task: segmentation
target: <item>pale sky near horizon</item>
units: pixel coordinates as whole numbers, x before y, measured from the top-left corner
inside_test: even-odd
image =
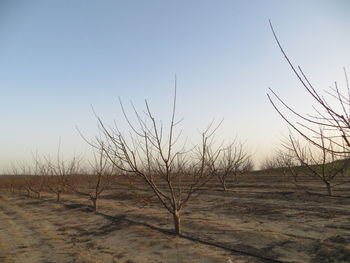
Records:
[[[64,0],[56,1],[34,0],[0,0],[0,117],[1,121],[0,152],[0,171],[7,168],[11,162],[30,160],[32,152],[54,155],[61,139],[61,153],[67,157],[87,151],[88,147],[76,130],[77,125],[89,139],[97,133],[97,123],[90,106],[108,123],[122,119],[117,96],[127,103],[131,100],[139,109],[143,109],[143,100],[147,98],[155,115],[164,120],[168,120],[174,85],[174,76],[177,75],[178,117],[185,117],[182,124],[183,134],[192,140],[211,121],[225,119],[218,134],[219,139],[229,140],[236,135],[245,142],[257,161],[272,153],[278,146],[282,135],[286,133],[286,125],[272,108],[266,96],[269,86],[275,90],[293,106],[303,111],[309,111],[310,101],[292,73],[274,41],[268,22],[271,18],[281,42],[293,62],[302,66],[319,90],[327,89],[336,80],[344,84],[343,66],[350,70],[350,0],[236,1],[179,0],[121,1]]]

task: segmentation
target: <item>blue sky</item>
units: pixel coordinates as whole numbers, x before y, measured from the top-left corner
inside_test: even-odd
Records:
[[[0,140],[0,169],[6,168],[11,161],[29,160],[34,151],[44,154],[55,154],[60,139],[63,154],[68,157],[76,153],[85,152],[88,148],[75,129],[76,124],[88,138],[97,134],[96,121],[90,107],[91,103],[99,115],[108,123],[122,120],[117,100],[119,95],[125,103],[131,100],[142,110],[143,99],[148,99],[155,114],[162,119],[168,119],[173,90],[175,73],[178,80],[178,117],[184,117],[182,127],[186,136],[193,138],[213,119],[224,120],[218,135],[220,139],[229,140],[237,134],[256,155],[257,161],[269,154],[278,146],[282,134],[286,132],[286,125],[273,110],[265,96],[269,86],[302,111],[308,111],[310,102],[289,69],[275,43],[268,24],[268,19],[272,20],[278,35],[287,52],[295,63],[301,65],[322,91],[336,80],[343,81],[342,67],[350,68],[350,2],[346,0],[290,1],[168,1],[164,0],[136,1],[91,1],[87,0],[33,1],[1,0],[0,5],[0,105],[1,133]]]

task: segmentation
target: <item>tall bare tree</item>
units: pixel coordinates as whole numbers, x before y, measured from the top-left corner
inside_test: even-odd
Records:
[[[279,40],[270,21],[270,25],[274,38],[279,48],[291,69],[301,85],[310,97],[312,101],[314,112],[310,114],[303,114],[289,106],[289,105],[270,88],[270,94],[267,95],[271,103],[280,116],[289,124],[289,126],[305,139],[314,145],[322,149],[344,157],[350,153],[350,88],[347,74],[344,68],[345,84],[345,89],[341,90],[336,82],[329,90],[325,91],[325,96],[321,94],[311,82],[300,66],[295,66],[287,55]],[[333,145],[333,148],[324,148],[321,137],[325,140]],[[322,127],[323,134],[321,136],[319,127]]]

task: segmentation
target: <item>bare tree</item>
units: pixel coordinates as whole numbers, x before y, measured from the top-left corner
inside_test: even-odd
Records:
[[[248,156],[247,156],[246,160],[242,166],[241,171],[242,174],[246,174],[252,172],[254,170],[255,166],[251,155],[250,155]]]
[[[60,202],[61,198],[61,194],[66,190],[69,185],[69,180],[71,176],[76,174],[79,170],[80,164],[80,160],[78,157],[74,157],[70,160],[66,161],[61,159],[59,151],[58,152],[57,158],[55,163],[48,158],[46,158],[47,165],[50,172],[49,181],[47,185],[49,190],[56,195],[56,202]]]
[[[111,182],[111,178],[115,171],[113,171],[113,167],[109,161],[108,163],[108,158],[105,156],[103,151],[104,147],[103,146],[99,149],[97,155],[94,149],[93,154],[94,160],[91,162],[89,162],[91,170],[90,174],[85,174],[80,178],[86,181],[88,185],[87,186],[81,183],[75,183],[70,182],[67,186],[70,190],[79,195],[88,196],[92,203],[93,211],[97,213],[98,207],[98,201],[100,196],[105,189],[108,188]]]
[[[263,170],[269,171],[269,172],[278,168],[281,168],[281,162],[278,156],[279,155],[271,155],[273,156],[268,156],[263,159],[260,164],[260,169]]]
[[[28,170],[32,172],[25,177],[26,179],[26,183],[29,190],[35,194],[37,198],[41,198],[41,195],[44,190],[46,190],[47,184],[47,176],[49,173],[49,169],[48,165],[39,158],[38,154],[34,155],[33,156],[33,162],[32,167]]]
[[[14,174],[15,174],[22,177],[23,179],[23,187],[22,187],[26,192],[28,197],[32,196],[31,195],[32,189],[32,180],[30,177],[32,174],[32,167],[24,163],[19,163],[15,166],[13,166],[13,170]]]
[[[286,148],[288,149],[284,148],[284,150],[279,150],[277,153],[278,157],[277,158],[278,166],[282,168],[282,172],[285,177],[292,176],[293,180],[293,184],[295,185],[298,190],[302,187],[299,183],[299,178],[305,171],[304,167],[300,161],[296,156],[293,150],[288,147]]]
[[[18,167],[12,163],[11,166],[11,167],[7,172],[7,173],[9,176],[9,184],[10,192],[13,193],[16,191],[14,190],[20,190],[22,187],[23,186],[22,183],[20,183],[19,177],[20,173]]]
[[[337,82],[326,92],[327,97],[320,94],[311,82],[300,66],[295,66],[287,55],[280,42],[270,21],[270,26],[274,37],[279,48],[290,67],[304,89],[311,98],[313,102],[314,113],[310,114],[303,114],[299,112],[291,107],[270,88],[271,93],[267,95],[271,103],[280,116],[289,124],[289,126],[305,139],[316,146],[327,151],[330,151],[337,155],[346,156],[350,153],[350,142],[349,138],[350,132],[350,87],[346,71],[344,68],[345,82],[346,89],[343,91],[339,88]],[[334,146],[333,148],[323,148],[321,137],[326,141]],[[322,136],[320,133],[319,127],[322,127]],[[296,122],[291,119],[296,117]],[[288,114],[292,114],[290,118]]]
[[[171,118],[167,126],[163,126],[162,122],[157,120],[150,109],[148,102],[145,101],[145,112],[141,115],[133,106],[136,122],[132,123],[121,102],[120,103],[123,114],[129,126],[130,131],[128,136],[121,132],[117,126],[109,129],[97,115],[100,130],[104,137],[104,142],[100,137],[96,137],[95,143],[91,143],[96,147],[102,149],[113,165],[126,174],[135,175],[142,179],[162,205],[173,217],[175,233],[181,235],[181,211],[188,202],[212,177],[208,168],[208,162],[210,157],[208,153],[214,134],[217,128],[210,124],[207,129],[201,133],[201,142],[188,149],[179,142],[181,130],[175,130],[180,121],[175,120],[176,106],[176,88],[175,90]]]
[[[3,189],[8,191],[13,194],[18,186],[17,184],[16,184],[18,180],[16,180],[17,178],[15,175],[10,172],[7,171],[7,172],[0,176],[1,180],[0,189]]]
[[[238,142],[236,138],[229,146],[213,153],[209,152],[210,156],[209,160],[212,161],[209,163],[212,173],[218,177],[221,184],[223,190],[226,191],[227,189],[227,180],[232,177],[235,183],[239,182],[238,181],[238,175],[243,173],[251,169],[252,162],[251,159],[242,143]]]
[[[41,198],[41,195],[45,188],[46,184],[46,179],[43,175],[35,173],[34,173],[25,177],[26,183],[27,188],[34,194],[35,194],[37,198]]]
[[[322,129],[320,129],[319,134],[321,135],[320,142],[322,147],[315,147],[315,145],[309,143],[309,146],[302,146],[300,142],[291,135],[289,137],[289,148],[294,154],[302,166],[303,166],[308,170],[310,175],[314,176],[323,182],[327,190],[327,195],[332,196],[333,192],[332,187],[332,183],[336,178],[336,177],[344,174],[350,165],[350,159],[345,157],[345,159],[334,153],[333,145],[332,141],[327,140],[323,135]]]

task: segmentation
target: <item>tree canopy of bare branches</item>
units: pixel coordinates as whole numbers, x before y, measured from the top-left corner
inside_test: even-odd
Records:
[[[103,191],[107,189],[110,185],[112,177],[114,173],[112,164],[108,160],[103,151],[103,146],[97,152],[93,147],[93,160],[89,161],[90,171],[86,174],[83,175],[80,179],[87,183],[83,184],[80,182],[76,183],[76,180],[72,180],[67,184],[67,188],[73,192],[79,195],[86,196],[91,200],[92,204],[93,211],[97,213],[98,207],[98,202],[99,198]]]
[[[52,193],[56,194],[56,200],[58,203],[61,199],[61,194],[71,186],[69,180],[73,174],[74,175],[78,173],[80,166],[80,158],[74,157],[70,160],[61,160],[59,149],[56,160],[57,161],[52,161],[48,158],[46,158],[46,162],[49,170],[49,175],[51,175],[47,178],[51,181],[47,184],[48,188]]]
[[[344,68],[345,84],[345,89],[340,88],[337,82],[325,92],[326,97],[320,93],[312,83],[300,66],[295,66],[287,55],[276,34],[271,22],[269,23],[276,42],[279,48],[291,69],[294,74],[311,99],[313,105],[314,112],[310,114],[303,114],[289,106],[275,91],[270,88],[270,92],[267,96],[273,106],[280,116],[287,122],[289,126],[305,139],[316,146],[327,151],[330,151],[338,155],[347,156],[350,152],[350,87],[346,71]],[[332,144],[333,148],[325,148],[322,144],[322,140],[326,140]],[[319,127],[322,128],[323,133],[321,136]],[[294,122],[289,115],[297,119]]]
[[[120,100],[121,109],[129,128],[129,133],[124,133],[120,131],[117,125],[114,127],[107,127],[100,117],[96,115],[99,123],[99,128],[102,136],[96,137],[94,142],[90,142],[94,147],[103,151],[113,165],[125,174],[137,176],[143,180],[144,184],[148,186],[164,208],[173,216],[175,232],[177,234],[181,234],[181,211],[191,198],[213,177],[208,166],[209,160],[212,156],[208,153],[218,152],[220,150],[210,150],[215,132],[218,127],[211,124],[200,134],[200,142],[189,147],[180,140],[182,130],[178,129],[181,120],[176,120],[176,87],[173,102],[171,116],[167,125],[163,125],[163,123],[154,116],[147,101],[145,101],[145,111],[141,113],[132,106],[136,122],[132,122],[123,105]]]
[[[221,184],[223,190],[226,191],[227,189],[227,182],[228,178],[233,177],[235,183],[239,182],[238,181],[238,175],[252,170],[252,161],[246,149],[244,144],[240,142],[236,139],[226,147],[221,149],[216,155],[209,152],[210,156],[209,160],[210,160],[209,166],[213,174],[214,174],[218,177]]]
[[[332,184],[336,177],[343,176],[345,172],[349,169],[350,165],[350,161],[349,157],[345,158],[334,153],[333,148],[332,141],[327,140],[323,135],[323,131],[321,128],[319,132],[321,136],[320,142],[322,147],[320,148],[309,142],[308,145],[302,145],[295,137],[290,134],[289,137],[289,142],[285,143],[285,147],[289,149],[302,166],[308,171],[308,174],[317,178],[324,184],[327,190],[327,194],[332,197],[333,193]]]

